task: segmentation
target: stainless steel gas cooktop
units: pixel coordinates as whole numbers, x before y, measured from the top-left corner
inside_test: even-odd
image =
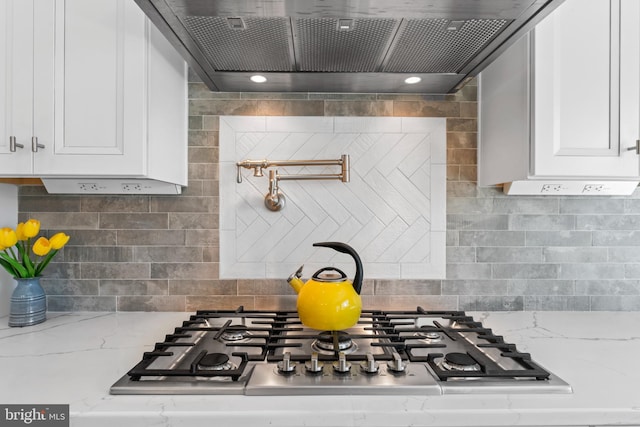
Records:
[[[529,354],[519,352],[514,344],[505,343],[503,338],[461,311],[427,311],[419,307],[414,311],[387,311],[365,310],[354,327],[340,331],[317,331],[303,326],[295,311],[250,311],[241,307],[236,310],[198,311],[155,346],[153,351],[144,353],[141,361],[111,387],[111,394],[234,394],[257,395],[330,395],[347,394],[408,395],[435,395],[455,393],[572,393],[568,384],[533,361]]]

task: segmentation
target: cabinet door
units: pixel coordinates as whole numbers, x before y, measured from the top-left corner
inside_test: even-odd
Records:
[[[146,153],[146,119],[145,114],[147,53],[145,48],[148,24],[143,14],[133,0],[55,0],[55,35],[51,52],[55,51],[55,72],[53,76],[55,91],[55,117],[50,120],[46,118],[36,123],[40,143],[45,146],[34,155],[34,170],[37,175],[71,176],[76,175],[114,175],[137,176],[147,173],[143,159]]]
[[[636,145],[636,141],[640,139],[640,2],[636,0],[621,0],[621,18],[620,29],[621,33],[620,42],[620,55],[621,59],[620,66],[620,137],[622,149],[627,149]]]
[[[535,176],[640,177],[640,164],[636,155],[626,150],[626,142],[620,139],[620,0],[567,0],[534,29],[533,64],[534,70],[533,83],[533,138],[535,142],[532,171]]]
[[[34,0],[5,0],[0,5],[0,171],[3,176],[13,176],[30,175],[32,171],[32,158],[30,148],[33,126],[33,75],[34,63],[33,54],[34,32]],[[10,138],[15,138],[16,145],[22,145],[22,149],[17,146],[11,151]]]

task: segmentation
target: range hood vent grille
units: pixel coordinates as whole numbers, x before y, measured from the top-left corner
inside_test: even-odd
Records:
[[[384,69],[385,72],[415,73],[459,73],[468,62],[474,57],[510,23],[506,20],[465,20],[460,29],[448,29],[451,21],[446,19],[410,19],[402,29],[387,65]]]
[[[257,18],[251,17],[242,17],[246,29],[231,29],[225,17],[186,16],[183,21],[185,27],[191,36],[206,54],[213,68],[218,71],[253,71],[258,70],[270,72],[278,72],[293,71],[290,22],[288,18],[280,17]]]
[[[298,70],[303,71],[326,72],[373,72],[378,71],[401,21],[392,19],[353,19],[351,29],[345,30],[339,29],[338,19],[321,18],[317,19],[295,19],[295,50],[298,63]]]
[[[431,0],[427,2],[416,0],[244,0],[135,0],[143,10],[173,44],[211,90],[235,91],[348,92],[365,91],[419,93],[452,93],[474,76],[564,0]],[[255,73],[266,74],[266,83],[251,83],[250,78]],[[420,83],[408,85],[403,82],[409,76],[420,77]]]

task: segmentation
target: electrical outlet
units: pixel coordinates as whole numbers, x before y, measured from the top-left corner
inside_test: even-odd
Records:
[[[80,190],[88,192],[95,192],[99,191],[99,188],[97,184],[95,183],[79,183],[79,186]]]
[[[123,183],[122,186],[122,190],[128,192],[140,192],[142,191],[142,187],[140,184],[136,183]]]
[[[559,193],[561,192],[563,188],[561,184],[544,184],[541,189],[541,193]]]
[[[588,184],[584,186],[582,193],[585,194],[601,194],[608,190],[609,189],[602,184]]]

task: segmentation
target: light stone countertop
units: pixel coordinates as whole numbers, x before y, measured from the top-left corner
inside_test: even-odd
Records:
[[[557,312],[469,313],[524,352],[530,352],[534,360],[572,385],[574,393],[565,395],[504,395],[373,396],[111,396],[109,387],[142,358],[142,351],[148,351],[190,315],[181,313],[50,313],[46,323],[24,328],[8,328],[7,317],[0,318],[0,404],[70,404],[71,427],[220,426],[403,426],[622,425],[640,425],[640,313],[616,312]]]

